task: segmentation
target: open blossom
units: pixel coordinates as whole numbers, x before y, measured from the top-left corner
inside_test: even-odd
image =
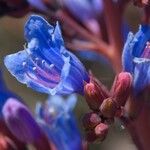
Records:
[[[38,103],[37,106],[36,110],[37,118],[38,123],[40,124],[49,138],[55,145],[58,150],[81,150],[82,148],[82,143],[79,131],[77,125],[77,124],[72,111],[76,103],[76,99],[75,95],[71,95],[67,100],[65,100],[61,97],[56,95],[57,96],[49,97],[49,98],[44,104]]]
[[[148,25],[142,25],[139,27],[139,31],[134,35],[133,33],[129,33],[128,38],[124,47],[123,54],[123,66],[125,71],[130,72],[133,76],[134,83],[133,84],[135,92],[137,93],[141,91],[145,88],[150,85],[150,43],[149,45],[150,39],[150,26]]]
[[[64,47],[64,43],[58,23],[57,23],[55,27],[51,26],[48,22],[41,17],[36,15],[32,15],[27,22],[25,26],[25,36],[28,43],[27,48],[17,53],[6,56],[4,61],[7,68],[12,75],[16,77],[18,81],[25,84],[33,89],[44,93],[53,94],[57,93],[58,94],[67,94],[75,92],[83,94],[84,81],[88,82],[89,78],[87,73],[84,67],[77,57],[71,53]]]

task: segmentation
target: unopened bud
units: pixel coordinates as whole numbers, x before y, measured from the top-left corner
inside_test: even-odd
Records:
[[[97,125],[94,130],[89,130],[91,131],[86,132],[86,138],[88,142],[101,141],[103,141],[107,135],[108,133],[108,128],[109,128],[107,124],[101,123]]]
[[[104,85],[98,81],[93,77],[92,78],[91,76],[90,81],[89,83],[85,83],[84,90],[85,97],[89,107],[91,107],[89,108],[96,111],[100,109],[99,108],[104,99],[108,98],[109,96],[108,92]]]
[[[117,105],[117,106],[121,107],[119,106],[124,106],[131,92],[132,84],[132,77],[130,73],[126,72],[121,72],[116,78],[112,87],[111,93],[112,91],[113,98]]]
[[[117,112],[117,108],[118,109],[116,104],[114,100],[111,98],[107,98],[109,99],[105,99],[101,105],[100,108],[101,113],[105,116],[103,117],[112,118],[114,117],[116,112]]]
[[[108,133],[108,128],[109,128],[107,124],[101,123],[99,124],[95,127],[95,133],[97,137],[100,141],[103,141],[107,135]]]
[[[26,106],[17,100],[13,98],[9,98],[3,107],[3,108],[2,112],[7,126],[12,133],[17,138],[21,141],[32,144],[36,147],[37,150],[41,149],[44,150],[49,150],[49,143],[45,135],[32,116],[32,115]]]
[[[19,139],[28,143],[30,142],[32,143],[39,135],[39,128],[36,123],[31,114],[25,105],[24,105],[15,99],[11,98],[9,99],[8,99],[3,108],[3,115],[6,123],[11,132]]]
[[[85,114],[82,120],[84,128],[87,130],[94,129],[92,128],[96,127],[96,125],[97,125],[101,122],[101,118],[95,113],[91,112],[86,114]]]

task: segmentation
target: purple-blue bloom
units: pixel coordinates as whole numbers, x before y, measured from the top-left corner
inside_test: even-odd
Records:
[[[58,150],[81,150],[82,148],[82,142],[77,124],[73,114],[73,108],[75,107],[76,101],[77,100],[75,95],[71,95],[68,99],[65,100],[61,97],[57,95],[56,96],[50,97],[49,98],[44,104],[38,103],[36,108],[37,120],[42,127],[49,138],[55,145]]]
[[[25,36],[28,43],[27,47],[23,50],[17,53],[6,56],[4,61],[5,65],[12,75],[16,77],[18,81],[25,84],[35,90],[41,92],[51,94],[69,94],[75,92],[83,94],[84,81],[88,82],[89,80],[88,74],[82,64],[75,55],[68,51],[64,46],[64,42],[61,33],[60,28],[58,22],[55,27],[51,26],[48,22],[41,17],[36,15],[32,15],[28,20],[25,26]]]
[[[150,25],[142,25],[139,27],[139,31],[134,35],[133,33],[129,33],[126,43],[124,47],[122,59],[123,63],[124,70],[131,73],[132,74],[134,79],[133,84],[135,93],[137,93],[141,91],[145,88],[150,85],[150,47],[148,43],[150,40]]]
[[[40,137],[42,137],[41,135],[43,134],[41,129],[34,119],[29,109],[22,103],[17,100],[18,99],[13,98],[9,98],[4,105],[2,109],[2,111],[4,118],[5,122],[7,126],[14,136],[20,140],[20,141],[28,143],[34,143],[39,140]]]

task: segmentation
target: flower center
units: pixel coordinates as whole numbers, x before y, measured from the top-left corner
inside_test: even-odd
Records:
[[[50,64],[50,65],[44,60],[42,60],[39,58],[38,57],[34,58],[31,56],[33,55],[28,53],[29,57],[29,59],[32,63],[33,65],[31,69],[31,65],[26,62],[26,61],[22,64],[25,69],[27,70],[26,73],[27,77],[33,81],[37,82],[39,84],[48,88],[54,88],[60,81],[60,76],[58,71],[54,64]]]

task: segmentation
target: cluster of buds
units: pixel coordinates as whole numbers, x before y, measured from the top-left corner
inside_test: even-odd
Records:
[[[100,141],[104,140],[108,132],[109,126],[113,122],[115,117],[122,117],[124,114],[124,109],[125,104],[129,97],[132,90],[131,91],[132,85],[132,77],[130,73],[125,72],[121,72],[121,73],[117,75],[115,79],[112,87],[110,91],[108,91],[106,87],[91,75],[89,83],[85,83],[84,90],[85,94],[85,98],[89,107],[89,108],[93,111],[84,115],[82,122],[83,120],[83,125],[85,129],[86,133],[86,137],[89,142],[92,142],[98,139]]]

